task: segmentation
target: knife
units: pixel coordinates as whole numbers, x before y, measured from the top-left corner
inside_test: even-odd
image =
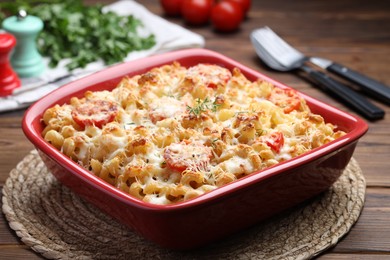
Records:
[[[359,85],[362,91],[367,93],[378,100],[390,106],[390,87],[387,86],[381,83],[358,72],[348,68],[342,65],[323,58],[315,57],[311,57],[310,62],[320,67],[338,75],[350,81]]]
[[[82,71],[75,73],[69,73],[55,78],[49,81],[39,80],[39,78],[36,82],[32,83],[26,83],[27,86],[23,86],[20,88],[15,89],[12,94],[14,96],[42,87],[46,85],[53,84],[60,84],[58,83],[64,84],[69,82],[69,81],[83,77],[93,73],[97,71],[98,70],[84,70],[86,71]],[[24,84],[22,80],[22,85]]]

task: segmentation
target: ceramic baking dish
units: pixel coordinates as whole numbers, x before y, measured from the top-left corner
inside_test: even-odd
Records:
[[[364,121],[301,93],[313,112],[322,115],[326,121],[334,124],[347,133],[345,136],[303,155],[264,170],[245,177],[193,199],[184,202],[168,205],[154,205],[139,200],[108,184],[74,162],[44,140],[41,135],[43,128],[41,121],[44,110],[56,104],[62,104],[69,101],[72,96],[81,97],[86,90],[96,91],[113,89],[124,76],[141,74],[154,67],[178,61],[184,66],[191,66],[201,63],[217,64],[231,69],[237,66],[249,80],[263,79],[269,81],[278,87],[285,88],[286,86],[223,55],[204,49],[188,49],[154,56],[114,66],[63,86],[44,97],[31,106],[25,114],[22,125],[25,135],[35,146],[46,165],[57,179],[72,190],[113,217],[148,239],[164,247],[176,249],[187,249],[200,246],[250,226],[304,201],[328,189],[337,179],[348,164],[359,138],[367,131],[368,126]]]

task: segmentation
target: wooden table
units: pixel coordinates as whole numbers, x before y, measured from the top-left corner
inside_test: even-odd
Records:
[[[217,51],[305,93],[353,114],[347,107],[328,96],[302,77],[292,73],[280,73],[269,70],[257,58],[249,39],[250,32],[257,27],[268,25],[305,54],[322,56],[336,61],[371,76],[390,86],[390,2],[379,0],[341,0],[332,2],[319,0],[304,1],[276,0],[269,1],[253,0],[248,19],[242,25],[240,31],[232,34],[218,34],[209,27],[189,27],[180,18],[166,18],[204,36],[206,40],[206,48]],[[390,108],[380,103],[374,102],[387,111],[385,119],[375,122],[369,122],[369,131],[359,142],[354,155],[361,167],[366,178],[367,186],[365,206],[359,220],[349,233],[337,245],[320,256],[321,259],[365,259],[369,258],[382,259],[390,259]],[[4,185],[9,173],[16,165],[33,147],[25,137],[21,129],[21,122],[24,110],[0,114],[0,188]],[[38,259],[42,257],[26,247],[9,227],[4,215],[0,213],[0,258],[12,259]],[[157,0],[152,1],[140,1],[153,12],[159,15],[163,15]],[[99,1],[108,3],[114,1]]]

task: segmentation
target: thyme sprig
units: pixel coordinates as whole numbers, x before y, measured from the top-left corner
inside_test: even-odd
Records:
[[[193,114],[197,116],[200,116],[202,112],[206,112],[208,110],[212,110],[210,111],[215,112],[217,111],[220,104],[218,104],[214,101],[210,100],[207,96],[204,100],[202,100],[199,98],[196,99],[196,105],[193,107],[187,105],[187,109],[191,115],[192,114]]]

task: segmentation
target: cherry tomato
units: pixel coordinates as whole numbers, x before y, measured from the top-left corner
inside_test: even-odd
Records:
[[[209,64],[199,64],[197,65],[192,67],[188,69],[188,71],[186,75],[187,78],[199,78],[199,75],[201,75],[200,80],[204,85],[210,88],[217,88],[219,84],[220,85],[224,85],[225,84],[231,79],[232,75],[230,71],[228,69],[220,67],[215,65]]]
[[[165,148],[163,156],[168,167],[174,170],[181,172],[187,169],[195,170],[203,167],[208,164],[212,155],[212,151],[210,147],[204,146],[202,143],[198,142],[183,141],[179,143],[173,143]]]
[[[277,153],[279,153],[280,149],[283,147],[284,143],[284,138],[283,133],[279,132],[274,132],[269,135],[265,136],[262,136],[263,141],[274,151]]]
[[[177,16],[181,15],[181,9],[183,0],[160,0],[160,3],[165,13],[169,16]]]
[[[113,102],[101,100],[87,100],[86,102],[76,107],[71,113],[74,121],[79,125],[83,127],[91,125],[94,125],[101,128],[103,125],[113,121],[118,111],[118,108]]]
[[[289,113],[293,111],[294,110],[298,110],[300,107],[301,102],[300,98],[298,94],[295,90],[291,89],[286,89],[274,88],[271,93],[270,97],[268,99],[275,104],[283,108],[283,109],[285,113]]]
[[[213,6],[213,1],[211,0],[183,0],[181,12],[182,12],[182,15],[187,23],[193,25],[202,25],[206,24],[209,20],[211,11]]]
[[[224,2],[220,2],[213,7],[211,14],[211,22],[214,28],[219,31],[224,32],[230,32],[238,29],[243,19],[243,13],[242,9],[240,5],[234,2],[226,1],[222,1]]]
[[[225,1],[234,2],[240,5],[244,14],[244,16],[247,14],[251,6],[251,0],[223,0]]]

